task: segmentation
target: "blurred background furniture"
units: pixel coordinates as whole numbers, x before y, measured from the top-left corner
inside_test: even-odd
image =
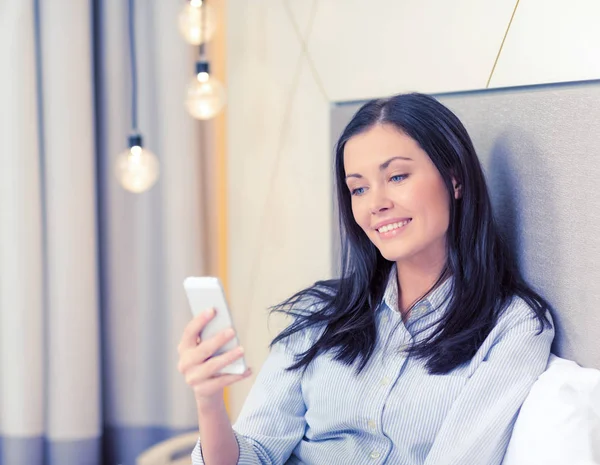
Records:
[[[136,465],[191,465],[191,453],[198,439],[198,432],[195,431],[174,437],[156,444],[139,455],[136,461]]]

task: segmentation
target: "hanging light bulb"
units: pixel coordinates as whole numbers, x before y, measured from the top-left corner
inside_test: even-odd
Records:
[[[216,30],[216,17],[214,9],[208,5],[206,1],[200,0],[191,0],[186,3],[179,16],[179,28],[180,32],[186,41],[193,45],[199,45],[209,40],[213,37]]]
[[[142,139],[140,135],[133,135],[129,137],[129,149],[119,154],[115,166],[115,173],[118,180],[123,187],[127,190],[134,193],[141,193],[151,188],[155,183],[159,176],[159,163],[157,157],[151,152],[146,149],[142,148]]]
[[[138,131],[137,96],[137,68],[135,42],[134,0],[129,0],[129,37],[132,93],[131,98],[131,112],[132,132],[128,140],[128,149],[117,156],[115,167],[115,175],[124,189],[134,193],[141,193],[151,188],[157,181],[159,174],[159,163],[157,157],[151,152],[143,148],[141,136]]]
[[[216,79],[210,76],[208,62],[201,60],[196,63],[196,74],[188,86],[185,106],[192,117],[201,120],[206,120],[214,117],[222,110],[226,102],[226,92],[224,86]]]

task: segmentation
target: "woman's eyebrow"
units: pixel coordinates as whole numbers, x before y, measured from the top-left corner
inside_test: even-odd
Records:
[[[380,171],[386,170],[392,161],[398,160],[413,161],[411,158],[399,156],[395,156],[397,157],[393,157],[386,161],[382,163],[379,167]],[[350,178],[351,177],[359,178],[359,179],[363,177],[363,176],[357,173],[354,173],[346,175],[346,179]]]

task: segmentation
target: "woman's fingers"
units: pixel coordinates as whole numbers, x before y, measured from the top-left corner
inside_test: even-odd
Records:
[[[205,362],[197,366],[197,368],[187,370],[186,379],[187,384],[192,385],[196,384],[201,381],[210,379],[219,376],[219,371],[223,368],[242,357],[244,352],[242,347],[238,347],[223,354],[212,358]]]
[[[240,346],[235,348],[218,356],[212,358],[206,361],[204,364],[206,368],[209,372],[213,373],[212,377],[213,376],[217,375],[219,371],[235,361],[242,357],[244,353],[244,349]]]
[[[210,400],[222,396],[222,389],[227,386],[251,375],[250,369],[241,375],[220,374],[220,370],[243,356],[243,350],[240,346],[217,356],[213,355],[228,342],[234,338],[235,334],[232,328],[225,329],[209,339],[198,342],[199,335],[205,326],[215,315],[214,309],[209,309],[191,320],[185,328],[178,346],[179,357],[178,370],[184,375],[186,383],[192,387],[198,399]]]
[[[201,342],[199,345],[180,354],[180,361],[178,367],[179,371],[182,373],[192,366],[200,364],[206,361],[224,345],[234,337],[235,333],[231,327],[220,332],[211,338]]]
[[[216,392],[217,392],[232,384],[248,377],[252,374],[251,369],[247,369],[246,372],[240,375],[236,375],[226,374],[217,376],[193,386],[194,390],[198,396],[209,396]]]
[[[198,338],[201,331],[212,318],[214,317],[215,313],[214,309],[210,308],[201,313],[189,322],[184,330],[182,337],[178,346],[178,351],[180,354],[184,351],[190,348],[198,346]]]

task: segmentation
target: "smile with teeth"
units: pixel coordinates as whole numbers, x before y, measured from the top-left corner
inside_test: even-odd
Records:
[[[376,230],[380,233],[384,233],[392,231],[401,228],[409,223],[412,219],[409,219],[404,221],[390,224],[383,226]]]

